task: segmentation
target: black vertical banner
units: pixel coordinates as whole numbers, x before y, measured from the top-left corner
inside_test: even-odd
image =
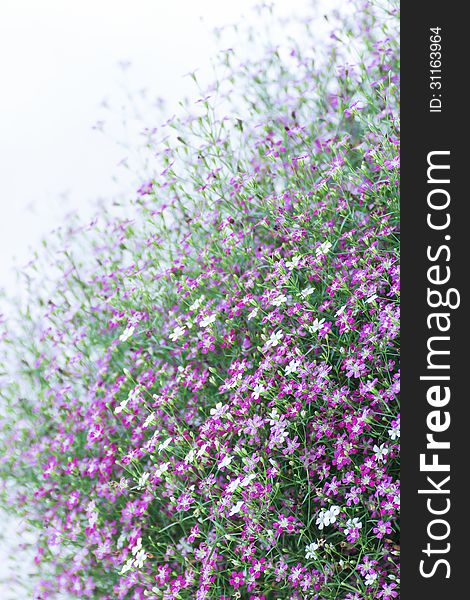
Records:
[[[402,177],[401,198],[402,246],[402,366],[403,382],[402,405],[402,510],[401,531],[402,569],[402,596],[404,600],[455,598],[469,598],[467,578],[470,573],[468,558],[470,523],[468,518],[470,473],[469,395],[466,383],[470,380],[468,307],[468,278],[470,273],[468,217],[469,193],[462,182],[470,170],[467,137],[469,129],[466,95],[468,50],[465,43],[470,37],[466,21],[452,3],[432,0],[418,5],[414,2],[402,3],[401,22],[402,116]]]

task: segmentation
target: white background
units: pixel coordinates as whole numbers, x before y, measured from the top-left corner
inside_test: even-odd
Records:
[[[206,69],[216,50],[212,28],[240,21],[244,15],[254,24],[253,0],[63,0],[0,0],[0,286],[14,293],[13,256],[19,256],[18,266],[24,264],[30,255],[29,247],[36,247],[39,240],[60,222],[60,218],[67,210],[76,209],[87,216],[93,203],[101,197],[109,201],[114,194],[127,192],[130,177],[118,164],[127,154],[113,141],[122,137],[122,126],[117,132],[117,116],[128,92],[137,95],[145,88],[148,98],[164,97],[171,115],[178,100],[191,89],[190,78],[183,75],[197,68]],[[291,7],[291,0],[276,0],[276,7],[288,12]],[[104,120],[104,133],[91,128],[99,120]],[[296,0],[295,9],[300,10],[308,0]],[[127,61],[132,64],[128,69],[118,65]]]

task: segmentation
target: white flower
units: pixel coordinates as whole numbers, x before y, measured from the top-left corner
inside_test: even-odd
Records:
[[[332,524],[332,523],[336,522],[336,518],[338,514],[339,516],[340,511],[340,507],[336,505],[332,505],[327,511],[329,522],[328,524]]]
[[[191,449],[186,456],[185,459],[184,459],[186,463],[190,464],[194,461],[196,454],[196,453],[195,449]]]
[[[216,319],[216,314],[212,314],[205,317],[199,322],[200,327],[204,328],[208,326],[213,323]]]
[[[376,300],[378,296],[376,295],[378,294],[373,294],[373,295],[367,298],[366,303],[371,303]]]
[[[346,307],[346,305],[344,305],[337,310],[339,311],[336,311],[335,316],[340,316],[344,311]]]
[[[289,268],[297,268],[299,264],[302,257],[298,255],[295,255],[291,257],[291,260],[286,262],[286,267]]]
[[[140,488],[144,487],[148,479],[149,479],[150,473],[146,472],[141,475],[138,481],[138,488]]]
[[[223,404],[221,403],[223,402],[218,402],[215,407],[210,409],[210,415],[217,419],[221,418],[226,414],[228,410],[228,406]]]
[[[255,307],[249,314],[247,318],[249,320],[253,319],[257,315],[259,310],[258,307]]]
[[[336,518],[340,511],[340,506],[333,505],[327,510],[322,510],[319,514],[317,518],[316,523],[319,529],[323,529],[324,527],[336,522]]]
[[[270,425],[274,425],[279,419],[279,413],[277,409],[278,408],[273,408],[270,414],[269,415],[270,418],[269,423]]]
[[[249,485],[250,484],[252,480],[256,478],[256,475],[252,473],[253,474],[248,475],[241,481],[240,485],[241,487],[245,487]]]
[[[316,289],[310,286],[306,288],[300,292],[300,296],[305,299],[305,298],[314,293],[315,290]]]
[[[127,326],[123,333],[119,336],[119,340],[120,342],[124,342],[128,340],[133,334],[135,330],[135,326],[130,325],[132,326]]]
[[[324,526],[329,524],[329,520],[327,523],[326,520],[326,513],[325,511],[321,511],[318,516],[316,520],[316,524],[321,531],[324,527]]]
[[[155,415],[154,413],[150,413],[147,417],[145,421],[144,420],[143,428],[146,428],[153,422]]]
[[[315,559],[316,557],[316,551],[319,547],[319,543],[313,542],[311,543],[305,547],[305,555],[307,559]]]
[[[181,326],[177,326],[170,335],[169,338],[174,342],[175,342],[181,337],[182,337],[186,329],[186,328]]]
[[[132,554],[135,556],[142,548],[142,539],[143,538],[139,537],[135,545],[132,549]]]
[[[233,457],[228,455],[226,455],[218,465],[219,469],[222,469],[228,466],[229,466],[233,459]]]
[[[229,494],[231,494],[237,489],[240,484],[241,481],[239,477],[238,476],[235,480],[231,481],[229,485],[226,487],[225,492]]]
[[[119,574],[124,574],[131,569],[134,561],[133,557],[127,560],[127,561],[123,566]]]
[[[205,452],[209,444],[205,443],[207,444],[203,444],[200,449],[199,449],[197,453],[197,457],[200,458]]]
[[[270,337],[270,338],[266,343],[266,347],[267,349],[278,346],[281,340],[283,336],[283,332],[281,331],[277,331],[279,332],[273,332]]]
[[[115,408],[114,413],[117,414],[121,413],[126,407],[128,403],[129,399],[128,398],[120,402],[119,406]]]
[[[243,501],[238,501],[231,509],[229,513],[229,516],[234,516],[234,515],[239,513],[244,503]]]
[[[384,447],[384,444],[379,445],[381,446],[374,445],[373,449],[375,453],[377,460],[384,462],[385,460],[386,455],[388,454],[389,450],[388,448]]]
[[[159,444],[158,448],[158,452],[160,453],[168,447],[171,443],[173,439],[172,437],[169,438],[160,444]]]
[[[273,299],[271,302],[272,305],[278,307],[282,304],[286,302],[287,302],[287,298],[284,294],[280,294],[280,295]]]
[[[348,519],[348,520],[346,524],[346,528],[344,531],[345,535],[349,534],[350,530],[354,529],[358,529],[362,528],[362,522],[356,517],[352,519]]]
[[[365,582],[366,586],[370,586],[374,583],[378,576],[376,573],[367,573],[367,575],[365,577]]]
[[[134,564],[134,566],[138,568],[142,568],[143,566],[144,561],[146,560],[147,556],[146,552],[142,549],[137,552],[137,553],[135,557]]]
[[[388,430],[388,434],[390,438],[394,441],[399,438],[400,438],[400,425],[396,425]]]
[[[161,477],[161,476],[164,472],[168,471],[170,463],[168,462],[167,462],[159,465],[155,472],[156,477]]]
[[[297,373],[298,369],[299,365],[300,367],[301,361],[298,359],[292,359],[289,363],[285,370],[285,374],[288,375],[292,373]]]
[[[252,394],[254,399],[259,399],[260,395],[264,393],[266,390],[266,389],[263,384],[257,384],[254,388]]]
[[[322,326],[325,321],[325,319],[324,318],[320,320],[317,317],[312,324],[308,326],[307,327],[310,333],[314,333],[318,331]]]
[[[322,255],[326,255],[329,251],[331,249],[332,245],[329,241],[327,241],[323,243],[316,249],[316,255],[318,256]]]
[[[202,304],[205,297],[204,295],[201,295],[198,299],[194,301],[194,302],[189,308],[190,311],[197,311]]]

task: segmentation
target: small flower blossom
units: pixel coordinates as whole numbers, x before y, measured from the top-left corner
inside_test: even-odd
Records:
[[[201,328],[205,328],[215,322],[216,318],[216,314],[212,314],[205,317],[201,320],[199,324]]]
[[[173,440],[173,438],[169,437],[171,438],[168,438],[158,446],[158,452],[160,453],[164,450],[168,448]]]
[[[287,302],[287,297],[283,294],[281,294],[279,295],[271,301],[271,304],[274,306],[278,307]]]
[[[245,580],[243,572],[233,572],[231,575],[230,580],[229,580],[231,585],[236,589],[240,588],[244,583]]]
[[[316,256],[320,256],[328,254],[332,246],[331,242],[327,241],[321,244],[316,250]]]
[[[394,441],[400,438],[400,420],[398,419],[393,421],[392,422],[392,427],[388,430],[388,434],[390,438]]]
[[[229,514],[230,517],[235,515],[239,513],[242,508],[244,504],[244,502],[243,501],[239,501],[230,509]]]
[[[135,326],[133,325],[128,325],[123,332],[123,333],[120,334],[119,339],[120,342],[124,342],[126,341],[134,334],[135,330]]]
[[[316,318],[311,325],[308,325],[307,328],[310,333],[314,333],[318,332],[321,328],[325,321],[325,319],[324,318],[320,320]]]
[[[218,467],[221,471],[222,470],[230,465],[233,459],[233,456],[226,455],[218,464]]]
[[[389,583],[384,583],[380,590],[377,594],[377,598],[382,598],[382,600],[391,600],[398,597],[398,593],[395,589],[398,585],[394,582]]]
[[[374,584],[378,577],[377,573],[367,573],[364,580],[366,586],[371,586]]]
[[[227,405],[223,405],[222,402],[218,402],[215,407],[210,409],[210,415],[215,418],[219,419],[225,417],[223,416],[228,416],[228,412],[229,408]]]
[[[299,265],[302,258],[302,257],[298,255],[293,255],[290,260],[286,261],[286,267],[290,269],[297,268]]]
[[[389,522],[379,520],[377,523],[376,527],[373,528],[373,532],[376,536],[379,539],[383,538],[385,534],[390,534],[392,531],[392,529]]]
[[[175,342],[183,336],[186,330],[186,328],[181,326],[177,326],[170,335],[169,337],[171,341]]]
[[[265,387],[261,382],[254,387],[252,394],[252,397],[256,400],[258,400],[263,393],[267,391]]]
[[[311,295],[315,292],[315,288],[310,286],[306,288],[305,288],[300,292],[300,296],[304,299]]]
[[[285,370],[285,375],[289,375],[293,373],[297,373],[298,369],[302,362],[298,359],[292,359],[287,366]]]
[[[320,547],[318,543],[317,542],[313,542],[311,543],[305,547],[305,555],[307,559],[315,559],[317,558],[316,551]]]
[[[318,516],[316,522],[317,525],[320,530],[329,525],[335,523],[338,516],[340,512],[340,507],[336,505],[332,505],[329,509],[321,511]]]
[[[383,462],[387,459],[385,458],[389,452],[389,449],[384,446],[384,444],[379,445],[381,446],[375,445],[374,445],[373,449],[375,453],[376,459]]]
[[[266,343],[265,345],[266,349],[273,348],[279,345],[281,340],[283,337],[283,332],[279,330],[280,331],[274,332],[272,333],[269,339]]]

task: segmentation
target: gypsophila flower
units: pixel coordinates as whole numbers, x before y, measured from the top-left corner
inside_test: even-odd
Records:
[[[254,387],[252,394],[252,397],[256,400],[258,400],[263,393],[267,391],[265,387],[261,382]]]
[[[232,460],[233,460],[233,456],[226,455],[218,464],[218,468],[222,470],[231,464]]]
[[[317,558],[316,551],[319,547],[319,543],[313,542],[311,543],[305,547],[305,557],[308,559],[315,559]]]
[[[186,328],[181,326],[177,326],[170,335],[169,338],[174,342],[175,342],[183,336],[186,330]]]
[[[325,320],[324,318],[319,320],[320,319],[316,318],[311,325],[308,325],[307,328],[310,333],[314,333],[318,332],[321,328]]]
[[[358,529],[362,528],[362,524],[360,520],[358,518],[354,518],[352,519],[348,519],[347,523],[346,524],[345,534],[347,535],[348,534],[350,529]]]
[[[215,322],[216,318],[216,314],[212,314],[205,317],[201,320],[199,324],[201,328],[205,328]]]
[[[391,523],[381,520],[377,521],[377,525],[373,528],[373,532],[376,536],[379,539],[383,538],[385,534],[390,534],[392,531],[390,524]]]
[[[379,576],[375,573],[367,573],[364,580],[366,586],[372,586],[376,581],[378,577]]]
[[[306,288],[305,288],[300,292],[300,296],[304,299],[311,295],[315,292],[315,288],[310,286]]]
[[[390,583],[384,583],[381,588],[377,595],[377,598],[382,598],[382,600],[391,600],[398,597],[398,593],[395,588],[397,588],[397,585],[394,581]]]
[[[239,501],[230,509],[229,514],[229,516],[233,516],[239,513],[244,504],[244,502],[243,501]]]
[[[328,254],[328,253],[332,246],[331,242],[327,241],[321,244],[316,250],[316,255],[319,256]]]
[[[290,269],[295,268],[297,268],[299,265],[302,257],[298,255],[293,255],[289,261],[286,261],[286,267]]]
[[[189,310],[195,312],[201,307],[204,301],[205,297],[206,296],[202,295],[197,299],[189,306]]]
[[[266,343],[265,346],[267,349],[277,347],[284,335],[282,331],[278,331],[272,333],[269,339]]]
[[[287,297],[283,294],[281,294],[279,295],[271,301],[271,304],[274,306],[278,307],[287,302]]]
[[[210,415],[214,417],[219,419],[225,416],[228,416],[228,412],[229,408],[228,406],[224,405],[220,402],[218,402],[215,407],[215,408],[210,409]]]
[[[131,326],[127,326],[125,330],[120,334],[119,339],[120,342],[124,342],[128,340],[134,333],[135,331],[135,326],[133,325],[129,325]]]
[[[316,523],[319,529],[323,529],[324,527],[329,525],[335,523],[338,516],[340,512],[340,506],[332,505],[329,509],[323,510],[319,513],[317,518]]]
[[[171,438],[168,438],[163,442],[158,445],[158,452],[160,453],[164,450],[165,450],[169,447],[173,440],[173,438],[169,437]]]
[[[292,359],[287,366],[285,370],[285,374],[288,375],[292,374],[297,372],[301,362],[299,359]]]
[[[386,460],[386,457],[389,452],[389,449],[384,446],[384,444],[379,445],[381,446],[375,445],[374,445],[373,449],[375,453],[377,460],[382,461],[382,462]]]
[[[390,438],[394,441],[400,438],[400,420],[398,419],[393,421],[392,422],[392,427],[388,430],[388,434]]]

